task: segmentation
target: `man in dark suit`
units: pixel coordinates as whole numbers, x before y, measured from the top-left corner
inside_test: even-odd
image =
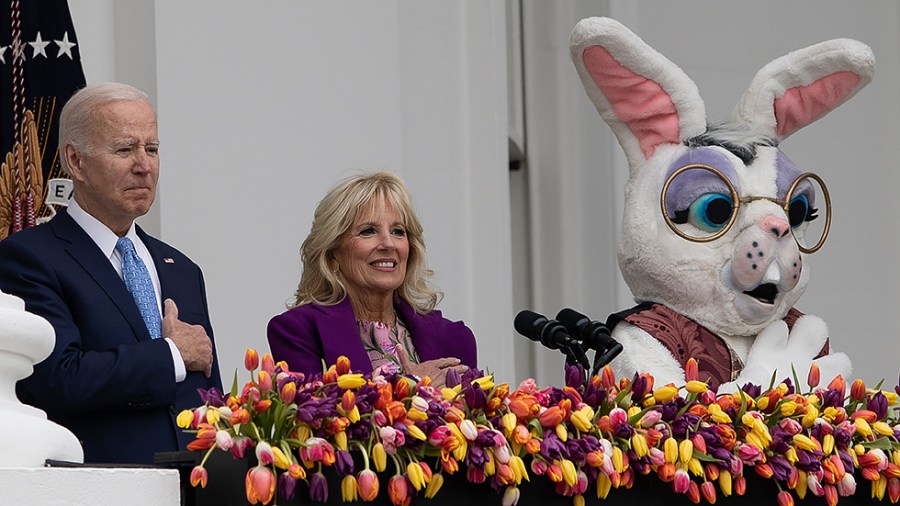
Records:
[[[202,404],[196,389],[221,388],[202,273],[198,266],[177,250],[146,234],[133,221],[148,212],[154,200],[159,170],[157,123],[155,112],[142,91],[120,83],[105,83],[84,87],[67,102],[60,115],[59,150],[63,167],[73,180],[74,200],[47,223],[18,232],[0,242],[0,290],[24,298],[26,309],[47,319],[56,331],[56,344],[49,358],[36,365],[33,374],[16,385],[20,399],[46,411],[50,419],[70,429],[82,442],[86,462],[152,463],[155,452],[181,450],[193,438],[178,428],[174,419],[181,410]]]

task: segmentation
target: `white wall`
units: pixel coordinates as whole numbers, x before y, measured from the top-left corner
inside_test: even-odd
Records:
[[[408,180],[426,230],[431,264],[447,296],[441,307],[447,316],[466,320],[478,334],[481,362],[504,380],[535,375],[541,383],[560,381],[561,355],[534,349],[512,332],[512,317],[522,304],[552,317],[561,307],[574,307],[598,319],[632,304],[613,259],[626,167],[618,147],[585,96],[568,56],[568,36],[577,20],[594,14],[615,16],[680,66],[698,83],[711,119],[726,116],[759,67],[789,51],[829,38],[849,36],[871,44],[878,59],[875,81],[840,109],[786,141],[783,147],[795,162],[823,175],[835,199],[834,227],[825,248],[810,259],[814,279],[798,308],[823,317],[830,325],[834,346],[851,354],[860,378],[897,380],[900,326],[891,315],[898,305],[900,269],[890,256],[898,247],[894,146],[900,136],[900,27],[900,6],[892,2],[848,3],[836,0],[731,2],[521,1],[523,111],[513,111],[513,130],[522,112],[528,171],[513,179],[517,210],[531,209],[527,261],[532,275],[512,304],[511,264],[521,256],[510,249],[510,186],[507,171],[506,23],[510,21],[502,2],[280,2],[70,0],[88,81],[122,79],[150,88],[159,108],[164,157],[157,222],[148,225],[204,266],[225,378],[229,378],[245,346],[265,348],[264,327],[269,317],[282,310],[299,277],[298,248],[309,227],[313,206],[335,180],[355,169],[390,168]]]

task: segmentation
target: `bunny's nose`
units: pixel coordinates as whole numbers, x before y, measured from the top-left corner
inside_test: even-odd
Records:
[[[789,222],[787,220],[772,215],[768,215],[762,220],[759,225],[762,230],[768,234],[772,234],[777,239],[781,239],[790,235],[791,229]]]

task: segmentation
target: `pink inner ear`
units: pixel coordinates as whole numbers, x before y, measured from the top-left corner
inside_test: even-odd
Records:
[[[815,121],[842,103],[849,93],[856,87],[860,80],[858,75],[850,71],[841,71],[823,77],[806,86],[800,86],[789,89],[780,97],[775,100],[773,105],[776,119],[776,135],[781,138],[785,137]]]
[[[645,158],[649,159],[653,155],[656,145],[680,143],[680,126],[677,111],[669,95],[658,83],[636,73],[622,65],[602,46],[591,46],[583,52],[583,62],[593,81],[611,104],[612,109],[618,119],[625,123],[638,140]]]

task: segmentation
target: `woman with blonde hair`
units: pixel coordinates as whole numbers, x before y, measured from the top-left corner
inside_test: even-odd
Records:
[[[334,363],[341,354],[350,358],[353,369],[368,372],[378,369],[384,372],[401,372],[421,377],[429,376],[435,385],[443,385],[446,373],[452,368],[460,372],[476,365],[476,345],[473,333],[465,324],[445,319],[435,307],[442,294],[430,287],[431,270],[427,269],[422,227],[414,212],[408,189],[398,176],[389,172],[377,172],[344,179],[328,192],[316,208],[311,229],[301,248],[302,274],[292,308],[270,320],[267,335],[274,359],[286,361],[292,370],[310,374],[322,371],[324,365]]]

